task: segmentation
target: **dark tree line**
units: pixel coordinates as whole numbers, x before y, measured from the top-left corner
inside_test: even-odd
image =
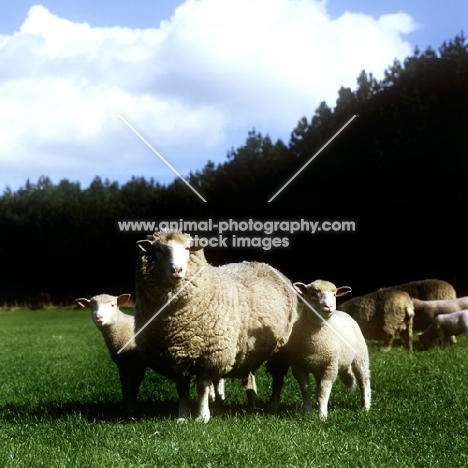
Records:
[[[305,218],[312,220],[355,220],[357,227],[356,233],[305,234],[290,236],[291,247],[266,251],[262,249],[213,249],[207,252],[208,259],[214,263],[255,259],[272,263],[295,280],[309,281],[321,277],[353,286],[357,292],[408,280],[436,276],[453,282],[461,294],[468,294],[467,252],[465,246],[468,230],[464,219],[468,198],[465,181],[468,173],[467,131],[468,127],[468,44],[462,33],[435,50],[416,51],[402,63],[396,61],[388,68],[381,82],[363,70],[357,79],[357,89],[341,88],[334,109],[322,102],[310,118],[301,117],[287,144],[251,130],[243,146],[230,150],[223,164],[208,162],[204,168],[188,175],[188,180],[209,202],[204,204],[179,179],[164,187],[152,179],[132,178],[123,185],[96,177],[87,189],[65,179],[55,186],[46,176],[33,183],[29,181],[18,191],[5,190],[0,200],[0,304],[29,303],[35,306],[40,299],[69,305],[74,297],[105,292],[112,293],[133,292],[134,263],[137,252],[135,242],[147,233],[121,233],[116,225],[119,220],[189,220],[224,219],[289,220]],[[354,115],[359,116],[303,171],[270,203],[266,202]]]

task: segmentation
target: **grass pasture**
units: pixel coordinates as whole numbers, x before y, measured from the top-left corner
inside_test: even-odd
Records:
[[[468,340],[463,336],[451,349],[408,352],[398,346],[388,353],[381,353],[376,346],[370,345],[371,361],[372,408],[367,415],[360,410],[358,390],[350,391],[340,382],[335,383],[330,399],[328,420],[324,422],[302,416],[299,391],[295,380],[289,374],[283,391],[281,410],[277,415],[264,414],[261,409],[251,413],[245,412],[243,392],[239,381],[226,382],[227,402],[223,408],[214,410],[212,420],[206,425],[191,421],[183,425],[175,422],[177,403],[174,385],[149,370],[140,392],[140,414],[134,419],[124,420],[119,417],[120,386],[116,368],[110,359],[102,339],[85,310],[66,310],[28,311],[0,312],[0,467],[97,467],[102,468],[127,467],[222,467],[226,466],[279,467],[465,467],[468,463]],[[270,379],[261,369],[256,376],[262,407],[270,392]]]

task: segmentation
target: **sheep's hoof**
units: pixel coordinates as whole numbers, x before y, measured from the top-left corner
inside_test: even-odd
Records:
[[[177,421],[176,419],[177,424],[185,424],[187,423],[187,419],[185,418],[184,418],[179,417],[178,419],[177,417]]]
[[[205,424],[209,422],[210,416],[206,415],[204,416],[198,416],[196,419],[197,422],[205,423]]]

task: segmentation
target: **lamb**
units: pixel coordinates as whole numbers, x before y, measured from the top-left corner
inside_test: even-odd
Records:
[[[419,339],[425,349],[430,348],[436,342],[439,347],[444,348],[452,343],[449,337],[463,334],[468,337],[468,310],[464,309],[451,313],[437,315],[428,327],[424,331],[419,333]]]
[[[134,317],[124,313],[118,308],[129,300],[131,294],[122,294],[117,297],[106,294],[102,294],[91,297],[91,299],[83,298],[75,299],[80,306],[90,308],[92,320],[103,336],[111,358],[118,367],[122,393],[122,403],[121,408],[124,413],[132,414],[135,410],[140,386],[145,374],[146,366],[132,338],[134,334]],[[118,351],[131,340],[124,352],[118,354]]]
[[[273,363],[281,349],[286,345],[296,316],[297,298],[288,279],[268,264],[253,262],[236,263],[215,267],[207,263],[202,247],[193,243],[190,235],[173,229],[156,233],[150,237],[137,243],[141,249],[136,268],[135,341],[148,366],[176,383],[179,399],[178,419],[183,421],[188,415],[189,380],[192,375],[196,376],[198,399],[198,420],[209,422],[210,412],[207,398],[209,383],[223,377],[240,378],[247,382],[252,381],[249,377],[265,360]],[[279,399],[276,393],[284,376],[284,367],[270,367],[273,379],[273,391],[270,402],[276,403]],[[250,385],[250,394],[256,396],[255,386]],[[255,398],[250,398],[251,405]]]
[[[366,339],[383,340],[383,344],[382,351],[390,351],[397,332],[401,335],[404,340],[408,350],[412,350],[413,321],[414,313],[413,304],[409,295],[405,292],[389,289],[381,289],[370,293],[355,297],[341,304],[340,309],[352,316],[358,323]]]
[[[424,280],[414,281],[394,286],[384,289],[394,289],[406,292],[413,298],[417,298],[421,300],[431,300],[452,299],[456,298],[456,291],[452,285],[445,281],[437,279],[426,279]]]
[[[447,314],[464,309],[468,309],[468,296],[459,298],[440,300],[435,300],[425,301],[414,298],[412,300],[415,312],[414,323],[414,329],[418,331],[422,331],[431,324],[435,317],[441,314]]]
[[[293,374],[300,387],[303,401],[303,409],[306,414],[312,414],[311,391],[309,380],[310,372],[314,375],[316,382],[316,397],[320,419],[326,419],[328,412],[328,402],[332,386],[338,375],[347,387],[353,387],[357,378],[360,389],[362,406],[368,411],[371,403],[369,360],[367,345],[357,322],[344,312],[336,310],[336,297],[345,295],[352,291],[350,287],[345,286],[337,288],[332,282],[317,280],[308,285],[298,282],[294,283],[295,289],[300,293],[304,303],[300,317],[294,325],[287,347]]]

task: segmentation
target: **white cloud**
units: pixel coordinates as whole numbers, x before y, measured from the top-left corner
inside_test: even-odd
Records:
[[[239,143],[232,140],[234,134],[248,129],[255,128],[286,139],[301,117],[312,115],[321,100],[333,106],[340,86],[355,88],[356,79],[362,68],[379,78],[395,58],[404,58],[411,53],[410,45],[401,38],[416,27],[411,17],[403,13],[386,14],[378,18],[347,12],[333,21],[327,13],[326,3],[312,0],[188,0],[175,10],[173,17],[153,29],[95,28],[57,17],[42,6],[32,7],[19,31],[10,36],[0,36],[0,189],[8,184],[15,188],[29,177],[34,181],[41,175],[89,182],[96,174],[125,182],[134,174],[169,181],[174,177],[117,117],[120,113],[136,128],[182,173],[202,167],[208,159],[224,160],[226,149]]]

